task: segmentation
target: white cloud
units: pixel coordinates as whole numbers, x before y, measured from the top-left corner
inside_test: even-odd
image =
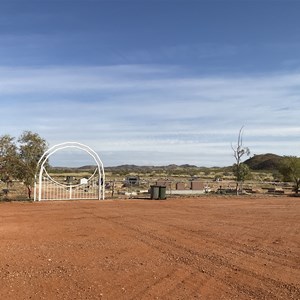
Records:
[[[298,123],[300,108],[299,94],[300,86],[300,73],[282,74],[268,74],[252,76],[228,76],[220,77],[182,76],[179,67],[171,67],[138,65],[124,66],[92,67],[0,68],[0,100],[2,117],[0,123],[3,132],[15,135],[27,129],[39,132],[43,136],[52,144],[73,140],[83,142],[100,151],[112,152],[121,151],[128,154],[128,161],[140,157],[141,161],[145,161],[143,154],[130,156],[131,151],[142,153],[167,153],[155,156],[158,161],[169,158],[175,162],[186,160],[200,165],[213,164],[213,156],[218,164],[227,164],[231,162],[230,142],[235,142],[240,126],[245,125],[244,140],[250,144],[254,153],[263,152],[281,152],[278,154],[297,154],[297,138],[300,133],[300,127]]]

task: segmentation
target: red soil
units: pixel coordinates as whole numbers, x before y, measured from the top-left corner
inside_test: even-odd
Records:
[[[0,299],[300,299],[300,199],[285,197],[200,197],[187,199],[182,198],[162,200],[121,200],[24,203],[0,203]]]

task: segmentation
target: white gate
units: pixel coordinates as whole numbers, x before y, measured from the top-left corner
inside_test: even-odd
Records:
[[[105,174],[103,165],[97,153],[87,146],[76,142],[68,142],[59,144],[52,147],[44,153],[38,163],[38,172],[35,177],[34,196],[34,201],[49,200],[65,200],[88,199],[96,199],[100,200],[105,198]],[[84,178],[78,183],[74,183],[73,180],[65,180],[68,182],[59,182],[52,177],[50,175],[47,171],[45,166],[50,156],[60,150],[66,149],[67,148],[76,148],[85,151],[93,158],[96,163],[96,168],[89,178]]]

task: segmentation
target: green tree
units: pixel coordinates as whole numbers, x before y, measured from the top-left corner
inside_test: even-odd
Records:
[[[233,154],[236,161],[236,162],[233,166],[233,172],[236,179],[236,193],[238,196],[239,192],[240,187],[242,190],[242,184],[246,178],[250,173],[250,170],[248,166],[243,163],[242,162],[242,157],[245,155],[249,156],[250,155],[250,151],[248,147],[244,147],[243,142],[243,129],[244,127],[242,126],[239,131],[237,144],[235,145],[231,145],[232,151],[233,149]]]
[[[249,178],[251,174],[250,169],[247,164],[242,163],[238,164],[240,165],[234,164],[232,169],[235,177],[238,182],[242,182],[246,180],[244,179],[249,179]]]
[[[16,173],[16,167],[18,163],[18,160],[17,147],[15,143],[14,138],[9,135],[4,135],[0,137],[0,179],[7,184],[7,188],[12,179],[15,177]]]
[[[300,158],[299,158],[295,156],[285,156],[283,159],[279,168],[279,172],[282,174],[285,181],[292,181],[294,184],[295,193],[297,194],[299,193],[300,181]]]
[[[28,191],[28,198],[31,198],[32,189],[34,182],[35,176],[37,169],[37,165],[39,160],[48,147],[47,142],[36,133],[29,131],[25,131],[18,140],[19,144],[19,154],[18,175],[18,179],[22,180],[26,186]]]

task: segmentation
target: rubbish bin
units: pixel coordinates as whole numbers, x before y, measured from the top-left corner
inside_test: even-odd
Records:
[[[151,199],[155,199],[155,200],[159,199],[160,191],[160,187],[155,185],[154,185],[152,186],[151,187]]]
[[[159,199],[163,200],[166,199],[166,186],[160,186],[159,189]]]

